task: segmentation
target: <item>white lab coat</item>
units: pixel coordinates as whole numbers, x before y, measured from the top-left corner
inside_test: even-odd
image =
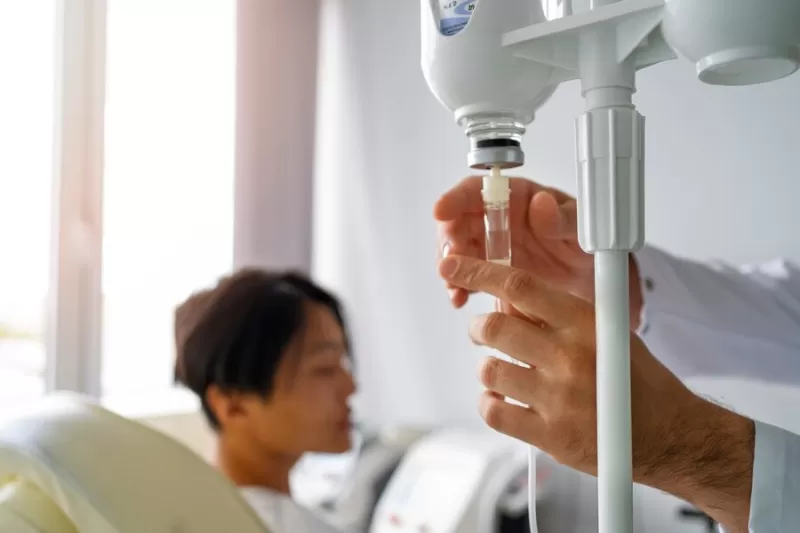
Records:
[[[651,247],[647,247],[635,255],[641,279],[645,304],[639,334],[654,354],[679,377],[712,376],[747,377],[800,386],[800,268],[785,261],[777,261],[762,265],[737,269],[723,264],[703,264],[676,258]],[[750,516],[750,533],[800,533],[800,436],[756,421],[756,441]]]
[[[242,495],[266,525],[271,533],[341,533],[337,529],[323,521],[312,512],[295,502],[288,496],[260,487],[243,487],[240,491]]]

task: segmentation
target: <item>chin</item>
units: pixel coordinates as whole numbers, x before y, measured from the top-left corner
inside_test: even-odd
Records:
[[[348,435],[345,437],[338,438],[329,442],[326,446],[322,446],[321,453],[338,454],[343,454],[349,452],[353,447],[352,438]]]
[[[332,453],[336,453],[343,454],[349,452],[352,448],[352,439],[348,438],[339,444]]]

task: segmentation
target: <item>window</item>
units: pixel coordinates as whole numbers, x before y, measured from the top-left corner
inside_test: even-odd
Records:
[[[214,282],[232,268],[233,233],[236,0],[107,0],[102,2],[38,1],[0,2],[0,147],[0,272],[0,401],[37,396],[52,389],[69,389],[91,394],[163,391],[171,385],[174,354],[172,325],[174,307],[192,291]]]
[[[235,0],[108,0],[106,77],[105,166],[103,189],[103,268],[102,392],[116,395],[164,389],[172,384],[174,358],[173,317],[174,307],[190,293],[212,283],[232,269],[233,254],[235,75]]]
[[[51,241],[53,161],[55,42],[55,2],[38,0],[34,1],[0,2],[0,118],[0,221],[0,353],[0,403],[11,398],[18,399],[42,394],[45,389],[46,334],[45,321],[48,298]]]

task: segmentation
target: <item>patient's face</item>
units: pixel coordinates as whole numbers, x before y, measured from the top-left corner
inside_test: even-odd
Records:
[[[243,430],[241,437],[251,439],[266,453],[276,453],[299,456],[306,452],[343,453],[351,448],[351,427],[349,398],[355,391],[354,381],[350,371],[346,348],[345,335],[331,311],[323,305],[309,304],[306,326],[284,357],[276,373],[273,393],[267,400],[250,398],[237,426]]]

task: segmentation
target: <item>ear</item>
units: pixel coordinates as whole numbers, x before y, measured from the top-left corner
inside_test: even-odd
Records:
[[[248,412],[246,399],[243,394],[236,392],[228,392],[215,385],[211,385],[206,392],[206,400],[211,410],[222,428],[235,424],[240,420],[246,417]]]

